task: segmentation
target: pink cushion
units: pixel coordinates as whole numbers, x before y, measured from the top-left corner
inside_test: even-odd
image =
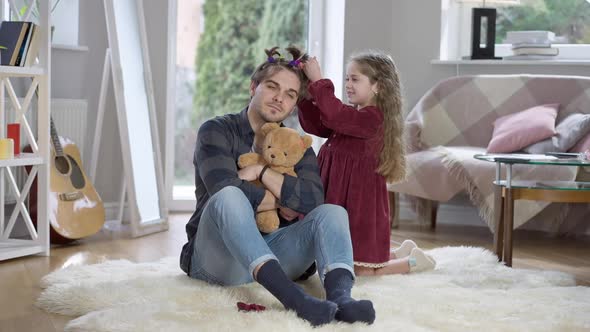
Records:
[[[523,111],[498,118],[494,123],[494,128],[492,138],[488,145],[487,150],[488,153],[508,153],[518,151],[536,142],[543,140],[556,134],[555,127],[555,121],[557,113],[560,104],[548,104],[533,107]]]
[[[588,134],[577,142],[569,151],[570,152],[575,152],[579,153],[580,152],[584,152],[590,150],[590,133],[588,133]]]

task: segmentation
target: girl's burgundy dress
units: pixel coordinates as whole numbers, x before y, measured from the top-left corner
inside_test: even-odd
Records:
[[[379,155],[383,142],[383,114],[377,107],[369,106],[358,110],[354,107],[343,104],[334,94],[334,86],[330,80],[322,79],[310,84],[308,89],[312,99],[301,101],[298,105],[300,122],[305,132],[328,139],[320,150],[318,158],[321,176],[325,190],[325,202],[342,206],[348,211],[355,265],[371,267],[382,267],[389,261],[390,235],[388,195],[385,178],[376,172],[379,162]]]

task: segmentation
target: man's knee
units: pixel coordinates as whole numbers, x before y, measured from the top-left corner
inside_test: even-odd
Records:
[[[315,209],[317,209],[318,217],[313,219],[320,224],[327,224],[333,227],[335,226],[344,228],[348,229],[349,225],[348,213],[344,208],[338,205],[332,204],[322,204]]]
[[[253,215],[253,209],[249,201],[241,189],[234,186],[228,186],[223,188],[213,195],[209,200],[207,209],[213,209],[208,212],[215,220],[226,219],[222,216],[230,216],[234,221],[236,216],[244,217],[248,215]]]
[[[220,189],[220,190],[210,197],[210,201],[226,200],[230,200],[241,199],[246,198],[244,193],[238,187],[232,186],[227,186]]]
[[[245,207],[251,207],[250,203],[245,195],[242,190],[234,186],[226,186],[210,197],[208,204],[212,204],[216,209],[223,209],[228,207],[237,209]]]

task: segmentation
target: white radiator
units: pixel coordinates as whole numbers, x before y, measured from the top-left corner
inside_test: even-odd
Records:
[[[67,137],[75,143],[80,151],[82,159],[84,159],[85,140],[87,135],[86,127],[87,127],[87,100],[69,99],[52,99],[51,104],[51,113],[58,135],[61,136]],[[86,161],[82,160],[84,166]]]
[[[87,167],[84,158],[84,153],[87,123],[87,101],[78,99],[52,99],[50,108],[52,116],[58,135],[67,137],[75,143],[80,151],[83,166]],[[22,188],[26,180],[26,174],[23,167],[13,167],[12,170],[20,190]],[[15,121],[15,113],[11,103],[7,100],[5,106],[5,123],[10,123]],[[25,114],[35,136],[37,132],[36,121],[36,114],[29,109]],[[15,203],[15,197],[8,183],[5,184],[6,203]],[[22,125],[21,126],[21,152],[23,147],[29,144]],[[18,100],[22,103],[22,99]]]

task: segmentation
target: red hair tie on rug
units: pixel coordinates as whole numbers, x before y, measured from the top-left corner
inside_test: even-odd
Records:
[[[266,307],[261,305],[255,304],[249,304],[242,302],[237,302],[238,311],[244,311],[248,312],[251,311],[255,311],[257,312],[266,310]]]

